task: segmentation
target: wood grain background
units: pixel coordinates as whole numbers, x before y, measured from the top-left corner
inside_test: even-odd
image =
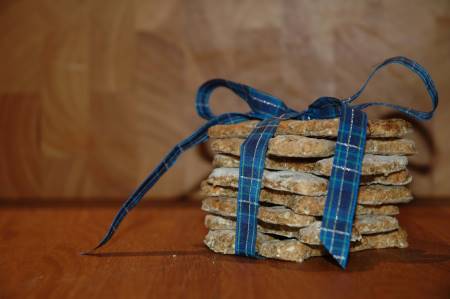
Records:
[[[222,77],[245,83],[279,96],[294,108],[302,109],[322,94],[346,98],[357,89],[373,66],[390,56],[403,55],[416,59],[430,71],[439,89],[441,102],[438,113],[431,122],[417,124],[415,137],[421,154],[411,160],[415,178],[413,188],[417,195],[450,196],[449,128],[450,106],[450,1],[356,1],[290,1],[252,0],[226,1],[168,0],[160,1],[76,0],[70,1],[2,0],[0,7],[0,197],[15,198],[122,198],[127,196],[172,146],[204,122],[195,114],[194,103],[196,88],[208,78]],[[419,80],[398,67],[390,67],[376,78],[363,96],[363,100],[386,100],[407,106],[429,109],[427,95]],[[148,196],[174,196],[195,190],[210,169],[210,156],[204,146],[188,152]],[[219,111],[245,111],[245,107],[230,94],[220,91],[215,96],[214,107]],[[370,117],[391,116],[391,111],[376,109]]]

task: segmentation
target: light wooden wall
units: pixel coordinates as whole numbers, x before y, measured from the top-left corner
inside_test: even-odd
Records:
[[[245,83],[279,96],[294,108],[303,109],[314,99],[323,95],[347,97],[357,89],[375,64],[390,56],[403,55],[416,59],[431,72],[440,92],[441,100],[439,110],[432,122],[416,125],[422,134],[415,135],[421,154],[413,160],[415,180],[413,187],[417,195],[450,195],[449,139],[450,87],[450,1],[387,1],[300,1],[246,0],[233,1],[191,0],[131,1],[107,0],[72,1],[2,0],[0,7],[0,197],[17,198],[89,198],[126,197],[172,146],[204,122],[195,115],[194,100],[196,88],[208,78],[222,77]],[[425,92],[418,79],[397,67],[391,67],[376,78],[362,99],[384,99],[411,107],[430,108]],[[194,190],[210,169],[208,151],[201,147],[186,154],[149,195],[156,196],[175,196]],[[217,92],[213,106],[219,111],[242,111],[246,108],[226,92]],[[373,117],[389,115],[389,110],[377,110]]]

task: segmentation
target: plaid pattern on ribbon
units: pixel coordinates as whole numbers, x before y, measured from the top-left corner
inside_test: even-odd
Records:
[[[256,256],[256,249],[255,245],[257,229],[257,218],[259,203],[259,196],[262,185],[262,178],[264,170],[265,157],[269,140],[274,134],[281,118],[270,118],[260,122],[242,145],[240,150],[241,156],[239,174],[237,204],[237,221],[236,228],[235,249],[236,255]]]
[[[362,164],[364,153],[366,136],[367,118],[366,114],[360,110],[357,110],[344,105],[342,111],[336,144],[335,155],[333,162],[332,170],[328,186],[327,196],[321,224],[320,239],[322,243],[328,251],[342,267],[346,267],[349,250],[353,223],[359,188]]]
[[[299,112],[287,107],[280,99],[245,85],[221,79],[209,80],[199,88],[196,101],[197,113],[208,121],[190,136],[175,146],[121,207],[105,236],[93,250],[98,249],[109,241],[124,218],[141,200],[144,195],[175,162],[184,151],[208,139],[207,131],[212,125],[237,123],[252,119],[261,120],[248,137],[241,147],[241,152],[239,176],[235,254],[256,257],[256,239],[257,217],[265,157],[269,140],[273,135],[280,121],[284,119],[299,119],[297,120],[340,118],[335,154],[332,171],[330,178],[321,229],[320,238],[323,245],[344,269],[347,265],[352,227],[357,199],[366,137],[367,116],[362,110],[371,106],[383,106],[392,108],[418,120],[429,120],[438,106],[438,94],[430,75],[424,68],[414,61],[404,57],[393,57],[376,66],[358,92],[344,101],[333,97],[322,97],[313,102],[305,111]],[[358,98],[376,72],[388,64],[399,64],[414,72],[423,82],[431,99],[432,109],[427,112],[410,109],[389,103],[373,102],[356,105],[350,104]],[[220,87],[228,88],[246,102],[252,111],[245,113],[227,113],[219,115],[213,114],[208,102],[213,91]]]

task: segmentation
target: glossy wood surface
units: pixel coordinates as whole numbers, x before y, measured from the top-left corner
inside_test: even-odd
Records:
[[[353,94],[366,78],[373,66],[391,56],[404,55],[417,60],[431,72],[441,95],[440,107],[433,121],[415,124],[419,155],[412,159],[411,167],[415,180],[412,187],[418,195],[450,196],[449,124],[450,102],[450,1],[444,0],[299,1],[245,0],[222,1],[200,0],[88,0],[1,0],[0,9],[0,196],[15,199],[40,199],[69,200],[75,197],[95,200],[112,197],[125,198],[172,147],[204,122],[195,113],[194,100],[197,87],[210,78],[221,77],[245,83],[279,96],[291,107],[302,111],[317,97],[327,95],[345,98]],[[390,67],[376,78],[362,97],[362,101],[381,100],[421,109],[429,108],[426,92],[417,78],[398,67]],[[187,153],[148,196],[178,196],[194,190],[210,170],[211,158],[205,148],[197,148]],[[220,91],[214,95],[214,111],[246,111],[246,106],[227,93]],[[372,109],[371,117],[393,116],[390,110]]]
[[[401,208],[400,223],[409,233],[409,248],[368,251],[352,254],[347,270],[343,271],[328,258],[314,258],[301,264],[269,260],[257,260],[214,254],[203,245],[202,240],[206,232],[202,222],[204,216],[198,200],[179,199],[147,202],[130,214],[110,244],[95,256],[80,256],[81,251],[91,248],[99,240],[118,207],[118,203],[105,200],[81,202],[77,200],[56,202],[31,200],[27,202],[0,201],[0,298],[242,298],[413,298],[448,298],[450,291],[450,199],[421,198]]]

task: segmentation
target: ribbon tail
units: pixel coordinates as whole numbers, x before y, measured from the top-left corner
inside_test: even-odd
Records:
[[[142,199],[148,190],[152,188],[161,177],[167,172],[177,159],[183,152],[196,145],[204,142],[208,140],[207,129],[215,124],[236,123],[248,120],[248,116],[236,113],[229,113],[220,115],[209,121],[190,136],[181,142],[177,144],[155,168],[141,184],[131,195],[128,199],[122,206],[114,218],[108,230],[103,238],[94,249],[82,254],[88,254],[98,249],[106,244],[112,237],[122,221],[126,216]]]
[[[265,163],[265,158],[270,138],[274,135],[281,118],[275,117],[260,122],[241,146],[240,153],[239,179],[238,183],[236,232],[235,241],[235,254],[245,256],[252,257],[256,257],[257,219],[260,193],[262,186],[262,181]]]
[[[349,107],[348,105],[343,104],[338,133],[332,171],[328,185],[328,189],[322,221],[320,235],[321,242],[326,249],[339,264],[342,268],[346,267],[349,253],[353,222],[358,195],[363,157],[364,156],[367,122],[367,116],[363,111]]]

